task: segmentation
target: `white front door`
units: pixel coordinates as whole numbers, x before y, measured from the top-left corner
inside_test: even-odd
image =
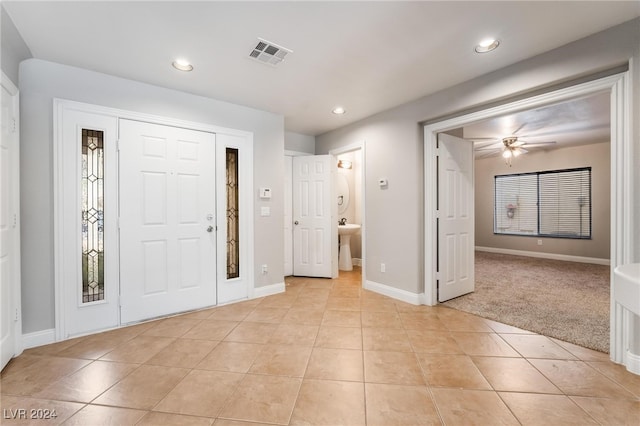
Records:
[[[320,155],[318,156],[301,156],[293,158],[293,274],[299,276],[322,277],[332,278],[338,276],[337,253],[337,202],[333,200],[334,186],[333,180],[335,166],[332,155]]]
[[[1,98],[2,102],[1,108],[0,163],[0,371],[16,353],[16,323],[18,319],[18,312],[17,297],[20,289],[17,278],[19,273],[17,259],[19,248],[16,243],[18,238],[17,227],[17,198],[16,194],[18,157],[17,152],[17,109],[16,100],[17,94],[10,93],[5,86],[5,75],[3,79]]]
[[[439,196],[438,205],[438,235],[439,239],[438,250],[438,277],[438,300],[442,302],[465,294],[474,291],[474,197],[473,174],[474,158],[472,142],[444,134],[438,134],[438,165],[438,191]]]
[[[215,135],[211,133],[120,119],[120,268],[121,320],[123,324],[212,305],[216,303]]]

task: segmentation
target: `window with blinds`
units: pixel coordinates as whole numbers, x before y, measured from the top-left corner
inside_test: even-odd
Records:
[[[585,239],[591,239],[591,167],[577,169],[561,170],[495,176],[494,233],[499,234],[540,236]]]

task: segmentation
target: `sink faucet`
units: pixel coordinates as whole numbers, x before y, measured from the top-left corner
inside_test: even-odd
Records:
[[[347,219],[345,218],[341,218],[339,221],[339,225],[346,225],[347,221]]]

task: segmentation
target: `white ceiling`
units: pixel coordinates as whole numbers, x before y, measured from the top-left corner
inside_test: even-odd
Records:
[[[585,1],[447,2],[342,2],[268,2],[155,1],[129,2],[37,2],[4,0],[3,5],[36,58],[71,65],[256,108],[284,115],[286,130],[311,135],[319,134],[555,48],[639,16],[640,2]],[[282,64],[274,67],[249,60],[248,55],[259,37],[293,50]],[[502,43],[494,52],[480,55],[474,52],[475,43],[488,36],[498,37]],[[177,57],[187,57],[196,68],[190,73],[179,72],[169,65]],[[337,105],[345,106],[347,114],[338,117],[330,112]]]
[[[477,158],[494,155],[500,155],[503,147],[502,138],[516,136],[519,142],[526,142],[524,147],[528,150],[546,150],[605,142],[610,142],[610,93],[601,93],[587,97],[579,98],[539,108],[519,112],[466,125],[462,130],[462,136],[466,139],[474,140]],[[554,144],[543,144],[549,142]]]

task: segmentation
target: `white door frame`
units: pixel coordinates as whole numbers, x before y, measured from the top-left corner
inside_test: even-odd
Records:
[[[11,202],[9,208],[9,218],[13,217],[13,239],[9,241],[12,260],[9,273],[11,299],[10,308],[12,312],[15,312],[13,327],[14,339],[14,356],[21,354],[23,350],[22,329],[21,286],[20,234],[20,141],[19,132],[20,128],[19,101],[19,90],[5,73],[1,71],[1,79],[0,84],[10,93],[14,119],[13,127],[15,126],[9,143],[11,147],[11,157],[9,160],[11,167],[11,178],[8,186]]]
[[[361,151],[361,190],[359,195],[361,200],[361,227],[360,231],[361,237],[361,284],[363,287],[366,282],[366,202],[366,141],[363,141],[330,150],[329,153],[335,157],[342,154],[359,150]]]
[[[54,279],[55,305],[55,341],[66,339],[66,326],[64,286],[65,273],[76,268],[77,261],[72,253],[64,252],[65,230],[79,228],[73,218],[65,217],[64,196],[70,189],[65,187],[63,178],[64,164],[64,145],[63,132],[64,116],[66,111],[77,111],[96,114],[111,117],[142,121],[151,123],[183,128],[242,138],[252,147],[253,143],[253,133],[207,124],[101,106],[61,99],[54,99],[53,118],[54,133],[53,140],[53,190],[54,212]],[[253,184],[251,180],[251,186],[239,196],[247,207],[243,214],[248,215],[240,220],[249,223],[246,236],[248,246],[254,240],[253,217],[253,197],[252,190]],[[241,259],[245,265],[249,265],[247,278],[249,283],[253,283],[253,249],[248,247],[246,254],[247,259]],[[250,164],[244,165],[253,171],[253,157],[250,157]]]
[[[436,268],[436,235],[435,231],[436,213],[436,165],[435,161],[437,133],[453,129],[478,121],[502,115],[540,107],[554,103],[605,92],[611,94],[611,168],[612,172],[611,187],[611,273],[610,282],[613,283],[613,272],[616,267],[633,261],[633,229],[632,225],[633,211],[633,181],[633,173],[631,110],[632,95],[629,71],[484,110],[426,125],[424,129],[424,148],[425,246],[425,305],[437,305]],[[631,326],[629,315],[624,315],[620,308],[614,303],[612,287],[610,346],[610,359],[621,364],[624,360],[628,331]]]

